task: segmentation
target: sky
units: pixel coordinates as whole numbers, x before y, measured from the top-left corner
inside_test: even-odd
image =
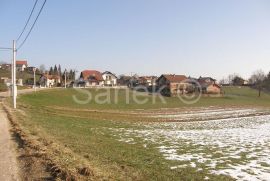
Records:
[[[101,71],[110,71],[119,74],[159,75],[164,73],[181,74],[194,77],[209,76],[220,79],[230,74],[236,73],[247,79],[255,70],[261,69],[266,72],[270,72],[270,0],[264,0],[166,0],[53,0],[48,0],[41,15],[29,38],[17,54],[17,59],[27,59],[30,65],[39,67],[43,63],[47,67],[61,64],[63,68],[80,70],[93,69]],[[0,47],[11,47],[13,39],[17,38],[21,32],[29,15],[35,0],[0,0]],[[0,61],[10,61],[12,56],[10,51],[0,51]],[[33,17],[35,17],[41,5],[43,0],[39,1]],[[25,36],[17,43],[19,45]]]

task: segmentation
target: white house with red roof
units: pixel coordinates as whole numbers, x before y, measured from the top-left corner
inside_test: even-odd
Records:
[[[26,60],[17,60],[16,63],[16,70],[19,71],[24,71],[28,66],[28,64]]]
[[[104,86],[104,80],[102,76],[102,73],[96,70],[85,70],[81,72],[80,77],[80,82],[84,84],[84,85],[88,87],[91,86]]]

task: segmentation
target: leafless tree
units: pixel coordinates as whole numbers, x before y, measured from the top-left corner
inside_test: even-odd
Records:
[[[41,64],[39,67],[40,72],[43,73],[46,71],[46,68],[44,64]]]
[[[259,95],[258,94],[259,98],[261,96],[261,92],[263,81],[264,81],[266,77],[264,72],[262,70],[258,70],[254,72],[251,76],[249,80],[249,83],[253,85],[258,89]]]
[[[228,79],[223,77],[219,82],[220,85],[229,84],[229,83]]]
[[[233,85],[233,81],[235,78],[235,77],[239,76],[237,77],[241,77],[236,73],[232,73],[234,74],[230,74],[227,79],[228,83],[228,84]]]

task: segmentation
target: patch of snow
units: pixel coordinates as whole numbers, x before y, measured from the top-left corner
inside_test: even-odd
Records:
[[[247,117],[229,118],[210,121],[184,122],[177,122],[155,123],[144,125],[137,129],[116,129],[118,128],[110,129],[113,135],[120,135],[119,141],[130,143],[135,143],[133,138],[136,137],[142,145],[153,144],[159,145],[157,148],[165,159],[182,162],[187,160],[190,164],[187,164],[169,167],[172,169],[187,167],[197,167],[197,163],[204,164],[209,173],[218,175],[222,174],[230,176],[238,180],[268,180],[270,177],[270,117],[269,115],[261,115],[259,116]],[[240,111],[238,110],[230,110],[222,112],[225,114],[240,114],[253,111],[253,110]],[[209,114],[219,114],[223,111],[209,111],[204,113],[199,113],[199,116]],[[205,179],[209,179],[207,176]]]

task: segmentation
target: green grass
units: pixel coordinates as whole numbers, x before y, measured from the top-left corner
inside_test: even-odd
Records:
[[[25,71],[21,72],[17,71],[16,74],[17,79],[22,79],[24,84],[25,83],[26,83],[27,80],[32,79],[33,79],[33,73],[30,73]],[[3,77],[11,78],[11,72],[8,70],[0,69],[0,78]],[[36,75],[36,80],[39,80],[40,76],[41,75]]]
[[[3,83],[0,83],[0,92],[4,92],[8,90],[7,86]]]
[[[33,94],[29,94],[21,97],[20,101],[24,102],[29,103],[34,106],[51,106],[51,105],[71,108],[102,109],[130,110],[137,109],[145,109],[166,108],[189,107],[195,107],[218,106],[263,106],[270,107],[270,95],[263,92],[259,99],[257,91],[246,87],[239,88],[237,87],[226,87],[222,89],[224,89],[225,93],[224,97],[203,97],[197,102],[195,104],[189,105],[182,102],[176,97],[163,97],[166,103],[163,103],[161,98],[154,96],[145,94],[137,96],[137,100],[149,100],[144,104],[137,104],[132,98],[134,94],[139,94],[131,91],[127,91],[123,89],[116,91],[113,89],[94,89],[82,90],[85,91],[89,91],[92,96],[92,100],[85,104],[79,104],[75,102],[73,98],[75,96],[79,100],[84,101],[88,99],[88,93],[82,93],[74,89],[69,89],[65,90],[61,89],[57,90],[44,91]],[[94,98],[101,93],[109,93],[110,97],[110,102],[105,102],[101,104],[95,103]],[[105,100],[107,94],[100,97],[100,100]],[[116,92],[118,95],[118,101],[114,101],[117,96],[115,96]],[[155,103],[152,101],[155,100]]]
[[[18,103],[18,108],[25,114],[18,114],[21,125],[33,135],[45,139],[62,146],[68,149],[87,160],[95,169],[102,171],[98,175],[116,180],[180,180],[203,180],[206,175],[213,180],[230,180],[231,178],[223,176],[211,175],[205,170],[199,172],[194,168],[190,167],[172,170],[169,165],[173,164],[173,161],[165,160],[154,143],[145,148],[140,144],[126,144],[115,139],[110,132],[110,128],[127,128],[140,127],[132,122],[142,120],[140,114],[130,115],[130,111],[137,109],[145,109],[166,108],[189,107],[224,106],[247,106],[270,107],[270,96],[264,93],[261,98],[257,98],[257,91],[247,88],[225,88],[226,96],[217,98],[202,97],[200,101],[193,105],[187,105],[183,103],[176,97],[169,98],[165,98],[167,104],[163,104],[159,98],[155,105],[151,101],[141,105],[136,104],[135,101],[130,100],[130,104],[126,104],[126,92],[125,90],[120,90],[118,104],[114,102],[110,104],[98,104],[94,102],[90,102],[86,104],[78,104],[71,98],[75,95],[78,99],[82,100],[87,98],[86,94],[83,94],[73,89],[63,89],[43,91],[19,96]],[[101,89],[102,90],[88,89],[93,96],[105,91],[109,91],[113,95],[110,100],[114,100],[115,91],[111,89],[107,90]],[[65,164],[72,168],[76,165],[75,161],[69,160],[61,160],[62,164]],[[147,98],[151,99],[151,95],[140,95],[140,99]],[[117,113],[117,111],[123,111],[128,113]],[[131,96],[132,92],[128,92],[127,94]],[[97,110],[90,112],[86,110]],[[107,111],[113,110],[113,113]]]
[[[71,150],[77,155],[82,156],[89,161],[90,165],[94,165],[98,170],[102,170],[104,177],[110,177],[114,179],[127,180],[131,179],[134,180],[179,180],[179,178],[186,180],[201,180],[209,173],[205,172],[198,172],[193,168],[186,168],[175,170],[171,170],[169,166],[172,162],[164,159],[154,144],[150,146],[149,144],[146,150],[141,144],[132,144],[132,145],[119,142],[108,132],[107,128],[131,128],[135,126],[131,124],[123,122],[115,122],[107,120],[94,120],[90,118],[86,119],[77,117],[76,119],[70,117],[69,115],[65,116],[52,115],[51,113],[45,112],[44,113],[41,107],[30,110],[31,117],[22,123],[25,128],[30,130],[31,134],[37,136],[41,136],[39,130],[45,131],[46,139],[50,140],[54,143],[58,143]],[[216,179],[229,179],[229,178],[222,176],[209,175],[209,178]],[[73,162],[62,160],[62,165],[69,164],[70,167],[74,166]],[[45,137],[43,133],[41,137]]]

